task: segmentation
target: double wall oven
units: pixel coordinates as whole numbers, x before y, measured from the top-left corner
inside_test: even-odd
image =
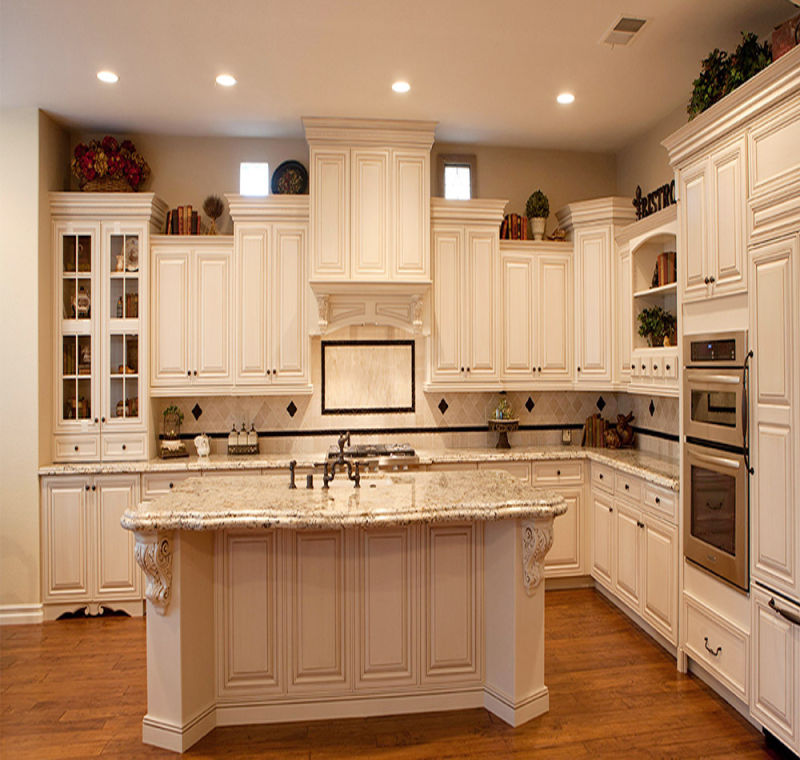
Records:
[[[747,332],[737,332],[684,336],[683,412],[684,424],[684,555],[691,561],[745,591],[749,589],[749,476],[750,472],[748,432],[748,361]]]

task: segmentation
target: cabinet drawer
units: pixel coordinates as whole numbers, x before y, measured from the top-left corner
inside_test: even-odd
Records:
[[[686,639],[684,646],[687,653],[702,665],[723,684],[744,701],[748,702],[749,644],[749,635],[715,613],[684,592],[684,612],[686,623]]]
[[[614,483],[614,469],[597,463],[592,463],[591,470],[591,481],[592,485],[611,492],[613,491]]]
[[[650,484],[645,484],[644,491],[644,505],[660,517],[665,518],[672,523],[676,523],[676,505],[677,501],[675,492]]]
[[[172,473],[161,473],[147,474],[143,475],[142,487],[143,499],[153,498],[170,492],[175,485],[189,477],[188,473],[178,472]]]
[[[677,354],[671,354],[662,358],[664,364],[663,373],[664,379],[673,380],[677,379],[678,373],[678,359]]]
[[[104,434],[102,438],[103,460],[137,460],[146,458],[146,433],[140,433],[138,434]]]
[[[556,461],[536,463],[533,466],[533,479],[535,483],[545,485],[574,484],[579,484],[583,482],[583,464],[579,461]]]
[[[615,482],[614,489],[617,495],[630,499],[638,504],[641,500],[642,496],[642,483],[639,479],[623,473],[615,473]]]
[[[54,438],[54,461],[95,461],[99,460],[99,435],[71,435],[63,436],[59,435]]]
[[[664,378],[664,370],[665,370],[663,357],[653,357],[650,361],[650,376],[654,378]]]
[[[506,472],[511,475],[526,483],[530,483],[531,477],[531,465],[527,462],[515,462],[484,462],[478,464],[478,470],[492,470]]]

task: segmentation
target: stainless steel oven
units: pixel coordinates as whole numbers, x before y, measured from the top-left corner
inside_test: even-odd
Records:
[[[685,336],[684,341],[685,370],[683,377],[684,436],[684,528],[684,554],[686,558],[743,590],[749,588],[749,482],[748,411],[748,370],[747,333],[739,332]]]

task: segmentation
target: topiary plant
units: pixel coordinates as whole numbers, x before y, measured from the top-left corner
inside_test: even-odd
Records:
[[[693,92],[687,110],[690,120],[711,106],[727,93],[726,88],[730,70],[730,59],[726,52],[715,48],[701,63],[701,71],[698,77],[693,81]]]
[[[772,62],[771,44],[767,40],[762,44],[758,42],[758,37],[754,32],[742,33],[742,41],[730,58],[730,68],[726,92],[733,90],[758,73]]]
[[[549,215],[549,202],[547,197],[539,188],[537,191],[533,192],[528,199],[526,205],[526,216],[529,218],[547,218]]]
[[[647,339],[650,346],[653,347],[662,346],[664,343],[664,338],[671,336],[674,331],[677,324],[677,320],[676,316],[658,306],[643,309],[639,314],[638,319],[640,323],[639,330],[639,335]]]

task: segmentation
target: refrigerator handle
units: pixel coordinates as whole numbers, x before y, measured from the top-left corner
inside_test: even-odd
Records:
[[[743,451],[744,449],[745,467],[748,474],[753,475],[755,470],[751,465],[750,459],[749,444],[749,373],[750,369],[749,362],[754,355],[751,349],[745,357],[743,375],[742,406]]]

